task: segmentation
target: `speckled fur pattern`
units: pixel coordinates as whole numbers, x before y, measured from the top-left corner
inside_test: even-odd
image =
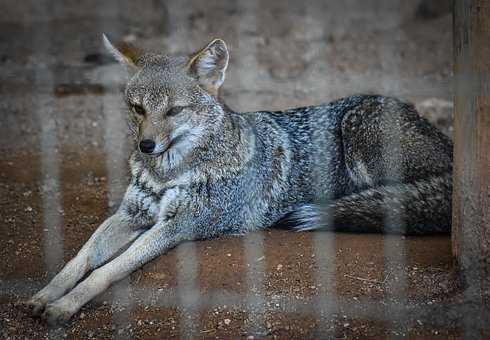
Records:
[[[325,140],[308,141],[306,145],[314,145],[307,154],[314,155],[322,145],[328,145],[329,154],[327,163],[316,163],[312,160],[303,166],[310,174],[320,170],[310,170],[319,168],[328,169],[316,184],[313,177],[308,179],[314,186],[305,185],[306,192],[313,192],[315,188],[321,188],[317,196],[301,202],[278,222],[279,226],[296,230],[335,230],[361,232],[377,232],[411,234],[449,233],[451,224],[452,158],[452,142],[417,113],[413,106],[393,98],[371,95],[348,97],[327,105],[310,109],[328,117],[328,124],[319,117],[309,121],[308,126],[328,126],[333,137],[325,144]]]
[[[413,107],[394,98],[372,95],[353,96],[322,105],[299,108],[278,112],[257,112],[241,113],[230,110],[217,96],[219,88],[224,80],[229,58],[225,43],[217,38],[191,57],[172,57],[155,54],[141,54],[126,48],[124,54],[104,38],[105,47],[132,73],[124,95],[128,108],[128,120],[134,143],[134,150],[130,158],[132,179],[118,211],[100,226],[79,252],[47,286],[31,298],[27,304],[34,315],[40,315],[50,323],[65,322],[86,303],[114,283],[157,256],[163,254],[183,241],[214,238],[225,235],[239,235],[255,230],[278,226],[296,230],[332,229],[348,231],[420,234],[450,231],[452,143],[418,114]],[[150,150],[142,149],[142,140],[150,140],[155,147]]]

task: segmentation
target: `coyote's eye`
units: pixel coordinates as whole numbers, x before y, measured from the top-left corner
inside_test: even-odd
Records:
[[[139,115],[144,116],[145,114],[145,110],[142,106],[135,104],[137,105],[133,105],[133,108],[132,106],[134,112]]]
[[[167,116],[174,116],[180,113],[185,107],[183,106],[177,106],[173,107],[167,111]]]

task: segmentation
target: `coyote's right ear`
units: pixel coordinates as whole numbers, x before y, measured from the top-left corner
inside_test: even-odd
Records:
[[[118,62],[127,68],[130,73],[136,71],[138,67],[136,65],[136,60],[143,54],[140,50],[130,45],[125,43],[121,44],[116,48],[109,40],[105,34],[103,34],[103,43],[106,48],[113,56]]]

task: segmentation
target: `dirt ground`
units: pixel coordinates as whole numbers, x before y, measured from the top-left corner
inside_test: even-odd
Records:
[[[102,51],[100,34],[105,31],[111,38],[131,41],[144,48],[178,54],[193,52],[215,36],[224,37],[231,49],[231,61],[223,95],[229,105],[238,110],[277,109],[316,104],[359,92],[393,95],[414,103],[419,110],[443,131],[451,136],[451,99],[452,19],[446,1],[385,0],[351,1],[159,1],[6,1],[0,14],[0,202],[0,337],[5,339],[84,338],[184,338],[243,339],[379,338],[408,337],[416,339],[490,338],[490,311],[467,297],[453,270],[449,236],[409,237],[331,233],[290,233],[271,229],[244,237],[228,238],[184,244],[148,264],[85,306],[66,326],[51,328],[26,314],[18,304],[40,289],[78,250],[104,218],[116,208],[128,179],[126,160],[129,148],[120,91],[125,72]]]

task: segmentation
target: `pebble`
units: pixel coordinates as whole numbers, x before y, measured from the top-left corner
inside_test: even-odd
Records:
[[[224,319],[224,323],[227,325],[229,325],[231,322],[231,320],[229,319]]]

